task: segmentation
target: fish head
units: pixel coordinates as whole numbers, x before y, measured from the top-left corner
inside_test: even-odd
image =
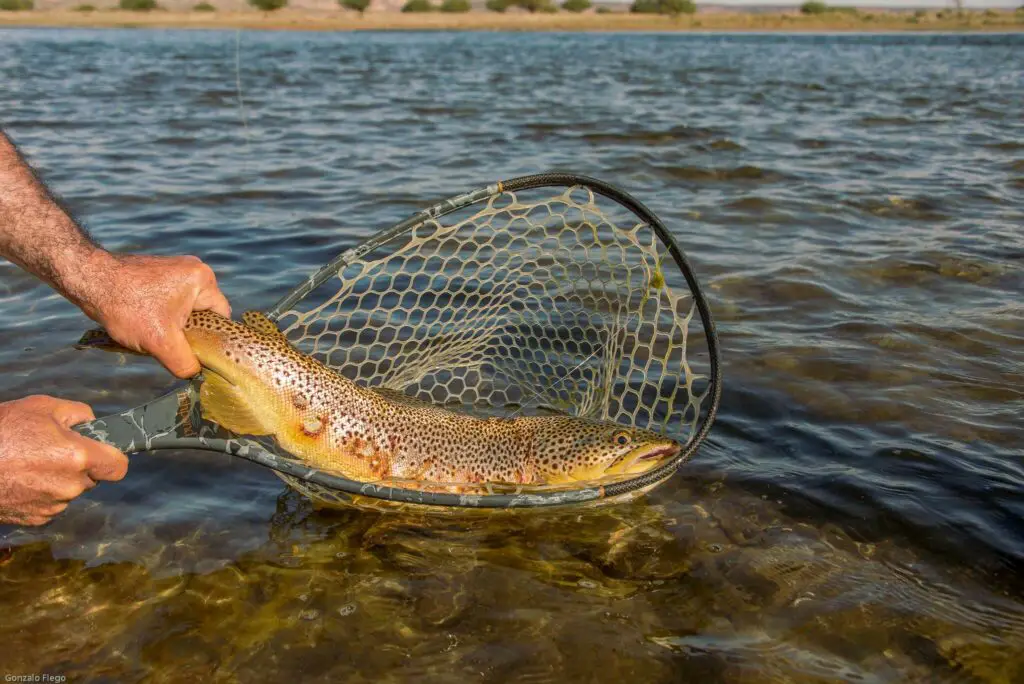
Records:
[[[647,471],[679,453],[682,447],[678,441],[653,431],[602,422],[566,417],[551,420],[535,433],[534,450],[538,467],[548,483],[583,482],[618,475],[636,475]]]
[[[184,335],[203,368],[204,378],[200,393],[203,416],[238,434],[251,435],[274,434],[280,438],[281,421],[301,425],[295,420],[297,412],[292,400],[299,371],[293,359],[297,354],[285,341],[208,311],[199,311],[191,314],[184,329]]]
[[[236,385],[251,381],[270,385],[285,393],[287,388],[278,377],[283,363],[287,363],[287,357],[296,355],[284,338],[271,335],[242,323],[225,318],[211,311],[196,311],[191,314],[184,328],[185,337],[204,369],[215,372]]]

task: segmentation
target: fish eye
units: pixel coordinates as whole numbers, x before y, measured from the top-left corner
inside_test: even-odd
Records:
[[[626,445],[630,443],[631,439],[630,435],[624,431],[618,431],[613,434],[612,438],[615,443],[619,445]]]

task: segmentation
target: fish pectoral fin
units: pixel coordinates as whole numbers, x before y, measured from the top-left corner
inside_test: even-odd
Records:
[[[95,349],[110,352],[136,355],[141,356],[149,356],[147,354],[130,349],[115,341],[105,330],[99,329],[93,329],[86,332],[75,346],[76,349],[82,350]]]
[[[221,375],[206,370],[200,392],[200,403],[203,417],[235,433],[249,435],[268,435],[273,433],[254,412],[240,388],[232,384]]]
[[[251,310],[243,313],[242,318],[244,324],[250,328],[263,334],[280,339],[290,344],[283,332],[263,313],[255,310]]]

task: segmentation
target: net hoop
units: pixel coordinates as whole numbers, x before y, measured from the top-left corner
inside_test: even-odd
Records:
[[[261,451],[286,483],[320,503],[330,505],[359,505],[357,500],[367,497],[397,504],[470,508],[512,508],[573,505],[602,500],[607,503],[632,498],[631,494],[651,489],[664,481],[693,456],[706,438],[715,419],[720,405],[722,376],[719,341],[708,303],[686,256],[664,224],[647,207],[627,193],[603,181],[577,174],[554,172],[521,177],[500,182],[439,202],[380,232],[334,258],[286,295],[265,313],[275,322],[310,293],[338,274],[350,263],[426,223],[474,204],[487,201],[504,193],[536,189],[581,187],[619,204],[651,228],[668,251],[686,281],[704,332],[709,366],[706,409],[700,411],[695,428],[681,451],[670,460],[649,471],[628,479],[598,486],[583,486],[575,489],[557,488],[487,494],[460,494],[438,491],[427,491],[356,481],[307,467],[291,459],[282,459],[261,449],[245,449],[239,455],[260,462]]]

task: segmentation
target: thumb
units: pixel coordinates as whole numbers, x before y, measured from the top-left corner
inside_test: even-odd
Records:
[[[148,350],[166,369],[179,378],[189,378],[200,372],[201,367],[197,358],[191,349],[183,332],[179,328],[168,331],[159,348]]]
[[[83,449],[86,455],[84,471],[93,480],[119,481],[125,476],[128,466],[128,458],[120,451],[114,447],[82,436],[72,432],[75,439]]]
[[[203,288],[198,294],[193,307],[194,310],[211,310],[220,315],[226,318],[231,318],[231,307],[223,293],[214,285],[210,287]]]
[[[91,408],[86,404],[75,401],[63,400],[59,400],[59,403],[53,407],[53,417],[59,424],[66,428],[79,424],[94,420],[95,415]]]
[[[92,410],[87,404],[45,395],[33,395],[20,400],[20,404],[27,410],[34,413],[40,413],[48,415],[62,427],[66,427],[94,420],[95,416]]]

